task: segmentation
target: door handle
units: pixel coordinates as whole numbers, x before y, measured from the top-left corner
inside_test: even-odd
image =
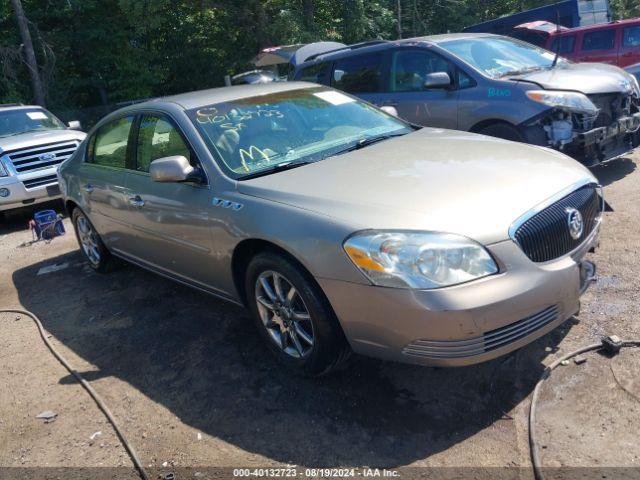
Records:
[[[83,188],[85,192],[90,194],[91,193],[94,191],[94,186],[89,183],[85,185],[84,184]]]
[[[145,204],[144,200],[138,195],[136,195],[128,198],[130,199],[128,199],[130,205],[134,206],[139,208],[144,206]]]

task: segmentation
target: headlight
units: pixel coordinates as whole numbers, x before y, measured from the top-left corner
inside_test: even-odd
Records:
[[[638,98],[640,98],[640,84],[638,80],[635,76],[630,74],[630,78],[634,95]]]
[[[422,289],[433,289],[463,283],[496,273],[499,268],[483,246],[465,237],[451,234],[427,232],[393,231],[367,231],[350,236],[344,243],[345,251],[354,264],[376,285],[388,287]]]
[[[532,100],[546,105],[552,107],[562,108],[575,113],[584,113],[594,115],[598,113],[598,109],[589,99],[586,95],[577,92],[561,91],[532,90],[525,93]]]

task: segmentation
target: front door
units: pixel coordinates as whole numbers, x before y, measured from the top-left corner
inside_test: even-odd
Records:
[[[394,107],[401,118],[413,123],[425,126],[453,129],[457,129],[458,93],[453,81],[450,88],[425,88],[426,76],[431,73],[445,72],[453,79],[455,69],[448,61],[438,54],[424,48],[405,48],[391,51],[390,71],[387,91],[380,96],[379,105]]]
[[[616,39],[617,29],[613,28],[604,28],[602,29],[585,32],[582,37],[581,46],[580,50],[576,56],[575,61],[580,62],[589,62],[617,64],[618,56],[616,45]]]
[[[148,171],[152,161],[159,158],[176,155],[183,155],[195,166],[199,166],[192,150],[174,122],[162,114],[147,113],[140,115],[133,166],[127,179],[128,222],[136,240],[127,245],[125,253],[134,260],[140,261],[160,271],[206,287],[210,286],[214,277],[211,268],[210,256],[212,251],[212,242],[209,220],[211,190],[208,185],[191,182],[175,183],[162,183],[153,181]]]
[[[619,54],[618,66],[623,68],[640,62],[640,25],[632,25],[634,26],[625,27],[622,32],[622,41]]]

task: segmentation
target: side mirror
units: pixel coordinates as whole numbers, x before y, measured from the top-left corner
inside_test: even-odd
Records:
[[[71,129],[76,130],[80,130],[82,129],[80,121],[75,120],[73,121],[68,122],[68,127]]]
[[[381,106],[380,109],[385,112],[395,117],[398,117],[399,115],[397,109],[393,106],[385,105],[387,106]]]
[[[149,172],[153,181],[166,183],[169,182],[183,182],[191,179],[195,172],[195,170],[190,164],[186,157],[179,155],[175,156],[172,156],[160,158],[152,161],[149,168]]]
[[[424,86],[427,89],[438,89],[449,88],[451,85],[451,79],[448,73],[444,72],[436,72],[434,73],[426,74]]]

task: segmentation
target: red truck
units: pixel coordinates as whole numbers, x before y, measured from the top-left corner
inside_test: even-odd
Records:
[[[623,67],[638,63],[640,63],[640,18],[592,25],[570,29],[563,28],[553,29],[548,22],[534,22],[517,26],[515,36],[536,44],[554,52],[558,51],[561,56],[577,62],[594,62],[607,63]]]

